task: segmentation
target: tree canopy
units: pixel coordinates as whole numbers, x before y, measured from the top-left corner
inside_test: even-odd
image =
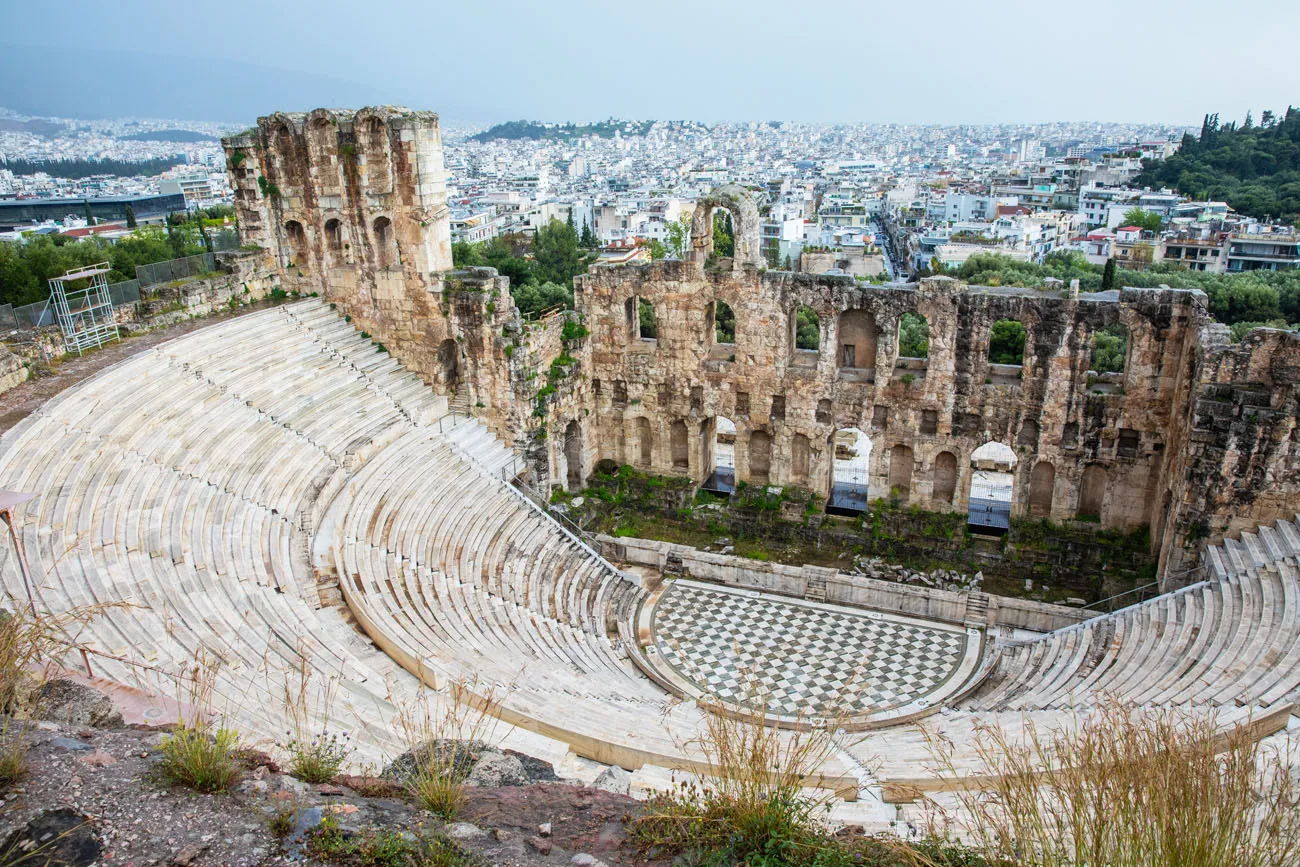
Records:
[[[1015,365],[1023,365],[1023,352],[1026,339],[1026,329],[1022,323],[1012,320],[1001,320],[993,324],[990,332],[989,361],[994,364]]]
[[[1226,201],[1237,212],[1259,218],[1270,217],[1290,220],[1300,216],[1300,110],[1289,106],[1279,119],[1271,110],[1262,113],[1260,123],[1247,122],[1239,126],[1234,122],[1220,123],[1218,114],[1206,115],[1199,135],[1185,134],[1179,150],[1165,160],[1145,160],[1142,173],[1136,177],[1134,184],[1156,187],[1168,186],[1194,198]]]
[[[1157,213],[1145,210],[1139,207],[1135,207],[1125,212],[1123,219],[1123,227],[1134,226],[1155,234],[1160,232],[1163,222],[1161,216]]]

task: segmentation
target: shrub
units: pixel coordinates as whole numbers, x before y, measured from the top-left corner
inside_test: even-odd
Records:
[[[306,839],[306,853],[316,859],[329,863],[352,865],[363,867],[456,867],[475,863],[475,859],[444,835],[428,835],[421,833],[407,835],[387,829],[370,828],[354,833],[343,830],[337,818],[331,814],[323,817],[320,825],[310,831]]]
[[[240,775],[237,753],[239,749],[238,732],[203,722],[179,725],[174,732],[166,737],[160,747],[162,754],[159,770],[167,781],[204,793],[213,793],[228,790]]]

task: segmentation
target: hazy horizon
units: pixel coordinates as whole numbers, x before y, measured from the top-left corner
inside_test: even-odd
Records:
[[[1297,80],[1285,51],[1261,51],[1258,40],[1232,26],[1233,8],[1203,0],[1137,6],[1106,0],[1078,8],[1011,0],[995,7],[936,0],[919,10],[876,2],[834,4],[818,0],[795,7],[766,0],[689,3],[673,0],[632,9],[579,0],[561,6],[520,3],[437,4],[391,3],[366,16],[338,1],[269,4],[228,0],[217,17],[195,14],[194,7],[145,0],[124,7],[85,3],[12,5],[0,14],[9,48],[0,55],[0,104],[22,113],[76,117],[148,117],[237,122],[282,109],[393,103],[436,111],[449,121],[483,124],[519,119],[556,122],[620,118],[733,122],[886,123],[952,126],[1002,123],[1089,123],[1197,124],[1206,112],[1240,120],[1247,112],[1280,111],[1296,100]],[[1300,23],[1300,8],[1280,0],[1260,0],[1249,7],[1249,21],[1267,21],[1273,34]],[[1208,32],[1224,44],[1202,45]]]

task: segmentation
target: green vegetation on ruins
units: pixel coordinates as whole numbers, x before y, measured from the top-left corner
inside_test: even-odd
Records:
[[[1241,124],[1231,121],[1221,124],[1218,114],[1206,115],[1199,135],[1185,134],[1179,150],[1165,160],[1145,160],[1143,172],[1134,179],[1134,186],[1171,187],[1181,193],[1202,200],[1221,200],[1240,213],[1261,219],[1269,217],[1286,221],[1300,217],[1300,110],[1289,106],[1280,117],[1271,110],[1263,111],[1257,124],[1249,112]]]
[[[582,246],[580,235],[572,223],[553,219],[548,225],[538,228],[533,239],[521,234],[504,235],[476,244],[458,242],[453,244],[453,265],[458,268],[481,266],[493,267],[502,275],[510,278],[510,292],[521,313],[530,318],[550,308],[573,309],[573,277],[584,272],[596,256]]]

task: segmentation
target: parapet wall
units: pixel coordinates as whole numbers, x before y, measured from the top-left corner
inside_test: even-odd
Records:
[[[703,552],[692,547],[653,540],[599,536],[602,549],[617,560],[662,570],[671,563],[685,574],[698,580],[799,598],[807,596],[810,582],[825,589],[825,602],[909,615],[958,624],[977,618],[981,626],[1025,629],[1041,632],[1062,628],[1092,617],[1096,613],[1033,601],[993,595],[977,594],[988,602],[987,616],[982,609],[967,611],[971,594],[924,587],[909,586],[814,566],[798,567]]]

